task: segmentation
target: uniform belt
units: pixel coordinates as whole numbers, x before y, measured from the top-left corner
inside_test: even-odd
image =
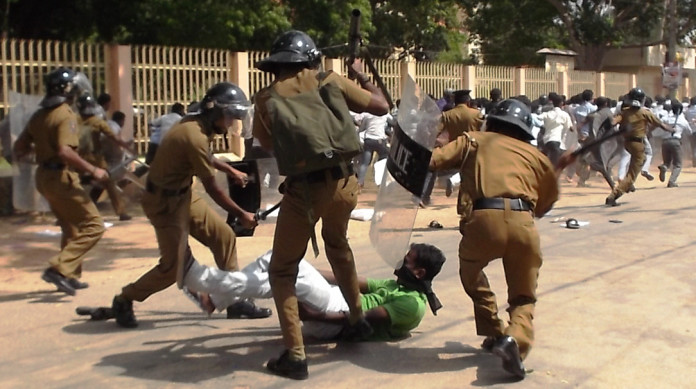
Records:
[[[56,162],[43,162],[41,165],[44,169],[49,170],[56,170],[56,171],[65,169],[66,165],[62,163]]]
[[[638,142],[642,143],[644,139],[645,138],[641,137],[630,136],[626,138],[630,141],[637,142]]]
[[[505,209],[505,198],[497,197],[499,198],[480,198],[474,201],[473,206],[473,210],[486,209],[498,209],[502,210]],[[530,203],[522,199],[518,198],[509,198],[510,205],[510,209],[514,211],[531,211],[532,207]]]
[[[165,197],[172,197],[182,195],[186,193],[190,188],[189,186],[179,189],[168,189],[159,187],[154,184],[148,180],[146,183],[146,191],[153,194],[159,194]]]
[[[338,180],[351,175],[354,174],[354,169],[352,164],[348,164],[346,167],[346,174],[344,174],[343,170],[340,165],[334,167],[311,172],[301,175],[292,177],[292,181],[299,181],[306,180],[307,183],[314,183],[323,182],[327,180],[327,178],[334,180]]]

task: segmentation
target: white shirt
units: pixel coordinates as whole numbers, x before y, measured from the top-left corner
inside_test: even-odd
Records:
[[[676,132],[672,133],[663,130],[662,135],[663,139],[669,139],[674,138],[681,139],[684,132],[688,133],[689,129],[689,124],[683,113],[676,117],[672,115],[666,119],[665,123],[672,126]]]
[[[171,128],[171,127],[177,123],[181,120],[182,116],[176,113],[171,112],[160,117],[151,122],[151,131],[150,142],[154,144],[160,144],[161,141],[166,134]]]
[[[366,112],[358,115],[359,131],[364,133],[364,138],[381,141],[387,138],[386,132],[385,132],[389,115],[387,114],[380,116],[376,116]]]
[[[586,101],[576,107],[575,108],[574,112],[576,119],[577,124],[578,122],[579,131],[584,134],[590,134],[591,125],[590,121],[586,118],[593,112],[597,111],[597,106],[588,101]]]
[[[689,107],[684,110],[684,115],[686,119],[690,125],[691,132],[692,134],[696,134],[696,105],[690,105]]]
[[[540,116],[544,123],[545,131],[543,138],[544,143],[551,142],[558,142],[563,144],[565,134],[572,126],[572,120],[569,114],[559,107],[554,107],[554,109],[547,112],[543,112]]]

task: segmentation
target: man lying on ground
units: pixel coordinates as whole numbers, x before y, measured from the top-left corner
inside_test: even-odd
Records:
[[[359,339],[350,330],[348,318],[348,306],[330,271],[320,272],[305,260],[300,260],[295,288],[300,305],[300,317],[303,321],[304,333],[319,339],[331,339],[339,337],[350,340],[391,340],[407,337],[410,331],[418,326],[424,315],[426,300],[434,315],[441,305],[431,288],[431,281],[440,271],[445,261],[443,253],[434,246],[426,244],[412,244],[400,268],[394,271],[397,279],[371,279],[359,278],[362,306],[366,318],[375,331],[369,338]],[[240,271],[230,272],[202,265],[194,261],[185,275],[184,282],[185,288],[196,300],[204,311],[210,314],[216,309],[221,310],[240,298],[272,298],[268,269],[272,251],[269,251]]]

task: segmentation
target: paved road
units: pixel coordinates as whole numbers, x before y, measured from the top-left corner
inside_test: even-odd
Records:
[[[453,200],[437,190],[432,206],[419,213],[413,240],[438,244],[448,256],[448,261],[433,285],[444,306],[437,316],[428,313],[411,338],[399,342],[354,344],[310,343],[307,350],[310,361],[310,380],[297,382],[266,374],[263,364],[282,350],[276,317],[260,320],[225,320],[220,313],[207,318],[172,287],[135,306],[140,325],[136,330],[119,329],[114,322],[86,322],[73,313],[78,305],[108,305],[119,288],[140,275],[155,263],[157,254],[153,231],[141,214],[128,223],[118,223],[112,215],[105,218],[115,224],[91,253],[83,271],[91,287],[72,298],[56,292],[39,278],[47,257],[53,253],[58,242],[51,219],[37,220],[25,217],[0,218],[0,387],[116,388],[183,387],[283,388],[322,387],[436,388],[475,387],[691,388],[696,380],[696,266],[694,248],[696,225],[696,169],[685,169],[680,189],[666,189],[662,183],[639,180],[638,191],[622,198],[622,206],[608,209],[602,205],[608,190],[599,180],[592,180],[592,187],[578,189],[564,182],[562,199],[550,215],[539,221],[545,261],[540,273],[536,319],[537,341],[525,365],[534,371],[522,382],[511,381],[502,370],[498,359],[479,350],[480,338],[475,335],[471,304],[458,282],[456,255],[459,238]],[[378,259],[367,238],[368,222],[351,222],[349,233],[361,275],[380,278],[391,277],[391,270]],[[272,224],[259,227],[256,237],[240,239],[240,261],[243,265],[271,246]],[[488,274],[503,312],[506,306],[504,278],[499,260],[489,266]],[[591,223],[577,231],[563,228],[552,220],[570,217]],[[210,256],[197,243],[193,250],[202,262],[212,263]],[[375,195],[369,190],[361,196],[361,206],[369,206]],[[427,224],[434,219],[445,225],[443,229],[428,229]],[[326,269],[324,256],[310,261]],[[259,301],[260,305],[272,307],[272,301]]]

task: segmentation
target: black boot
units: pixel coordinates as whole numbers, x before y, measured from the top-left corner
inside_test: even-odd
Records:
[[[126,299],[120,296],[115,296],[112,303],[112,308],[113,314],[117,322],[121,327],[128,328],[134,328],[138,326],[138,323],[135,317],[132,306],[132,301]]]
[[[64,276],[56,270],[52,268],[47,268],[42,275],[42,279],[48,283],[52,283],[61,291],[69,295],[73,296],[76,294],[75,289],[71,284],[69,279]]]
[[[245,299],[233,304],[227,308],[227,319],[237,319],[241,318],[246,319],[253,319],[264,318],[268,317],[272,315],[271,309],[256,306],[252,299]]]
[[[498,339],[492,349],[492,352],[503,360],[502,368],[510,374],[512,374],[521,379],[525,377],[526,374],[525,369],[521,360],[518,346],[516,340],[509,336],[504,336]]]
[[[303,380],[308,378],[307,360],[296,361],[290,360],[288,349],[281,354],[280,358],[273,358],[268,361],[266,367],[272,372],[277,375],[297,380]]]

